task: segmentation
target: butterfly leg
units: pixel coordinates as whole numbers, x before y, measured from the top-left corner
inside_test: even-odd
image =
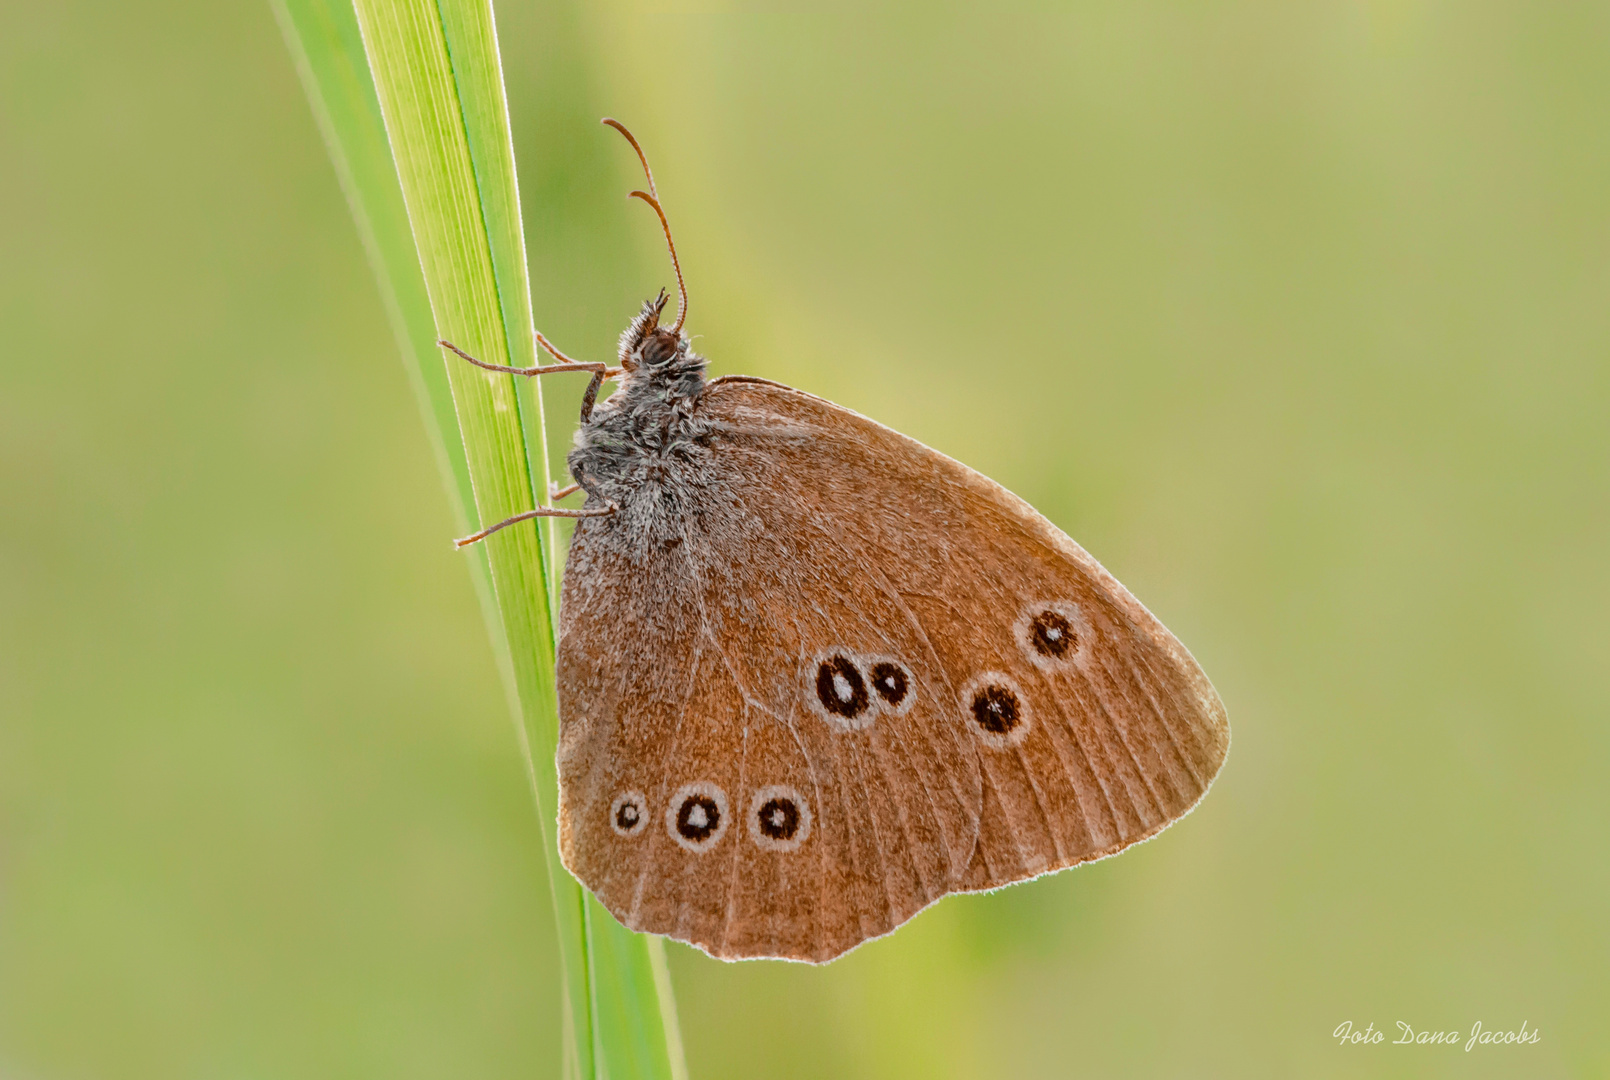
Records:
[[[561,353],[549,343],[543,335],[536,333],[538,344],[561,362],[557,364],[524,368],[490,364],[476,359],[446,340],[439,340],[438,345],[446,348],[471,364],[486,370],[529,377],[565,371],[587,371],[593,373],[582,404],[582,422],[589,418],[603,379],[619,375],[621,368],[610,369],[606,364],[575,361]],[[524,521],[542,517],[580,518],[606,516],[615,513],[618,508],[612,502],[604,507],[572,510],[552,507],[540,507],[515,515],[470,536],[455,540],[456,549],[469,546],[506,527]],[[549,483],[550,502],[579,490],[581,485],[576,483],[559,490]]]
[[[584,425],[589,422],[596,400],[597,394],[604,379],[610,375],[610,371],[606,369],[595,371],[584,393],[580,411],[580,423]],[[621,369],[615,369],[616,373]]]
[[[594,372],[600,383],[603,378],[618,374],[621,369],[612,369],[603,363],[574,361],[564,357],[561,363],[551,365],[522,368],[487,363],[471,356],[452,343],[441,339],[437,344],[450,350],[461,358],[478,367],[490,371],[530,377],[560,372],[581,371]]]
[[[616,513],[618,508],[613,502],[603,507],[575,509],[575,510],[547,507],[539,507],[513,516],[467,537],[454,540],[455,548],[461,549],[477,542],[511,525],[541,517],[583,518],[607,516]]]
[[[542,348],[559,360],[559,364],[521,368],[490,364],[479,360],[469,355],[450,342],[440,339],[437,344],[450,350],[463,359],[476,366],[486,370],[530,377],[558,372],[579,371],[593,372],[593,376],[584,394],[580,418],[582,423],[586,423],[589,419],[602,383],[606,378],[613,378],[621,374],[623,369],[618,367],[612,368],[602,363],[577,361],[560,352],[539,332],[535,332],[536,340]]]

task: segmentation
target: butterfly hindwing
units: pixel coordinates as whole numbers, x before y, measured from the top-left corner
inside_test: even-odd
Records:
[[[734,484],[738,501],[708,509],[681,540],[644,561],[601,529],[577,530],[567,571],[559,655],[561,847],[566,863],[627,926],[675,936],[723,957],[772,956],[824,960],[890,930],[951,889],[975,850],[980,787],[976,754],[962,732],[941,722],[948,688],[911,670],[937,670],[932,655],[911,663],[922,643],[913,622],[876,589],[848,602],[846,591],[866,584],[839,546],[764,499],[764,483]],[[727,824],[705,841],[677,837],[675,816],[689,797],[712,799]],[[899,664],[900,697],[852,672],[841,685],[818,685],[822,661],[870,670]],[[627,796],[639,807],[629,830],[614,817]]]

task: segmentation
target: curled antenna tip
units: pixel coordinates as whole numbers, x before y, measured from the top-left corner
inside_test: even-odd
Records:
[[[651,169],[646,159],[646,155],[641,146],[626,126],[613,118],[605,117],[600,122],[617,130],[629,143],[637,154],[648,181],[650,191],[657,195],[657,191]]]

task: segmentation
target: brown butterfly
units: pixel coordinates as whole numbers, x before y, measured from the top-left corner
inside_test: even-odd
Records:
[[[625,127],[606,118],[638,151],[651,190],[633,191],[659,214],[680,288],[676,320],[661,326],[666,293],[646,305],[621,337],[618,368],[574,362],[537,337],[560,363],[526,370],[476,364],[518,374],[591,371],[569,472],[588,499],[580,511],[541,507],[458,542],[466,545],[512,523],[540,516],[578,517],[563,582],[558,656],[560,847],[564,863],[626,926],[683,940],[721,958],[771,957],[822,962],[892,930],[947,893],[991,889],[1112,854],[1156,834],[1199,802],[1228,754],[1229,730],[1223,703],[1188,651],[1093,558],[1021,499],[962,464],[853,412],[776,382],[734,375],[709,380],[683,329],[687,293],[646,157]],[[619,391],[593,407],[604,378],[620,378]]]

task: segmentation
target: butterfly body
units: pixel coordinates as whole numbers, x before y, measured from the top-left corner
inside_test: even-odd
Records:
[[[1204,795],[1229,746],[1223,706],[1188,652],[1092,558],[1025,503],[975,472],[870,420],[780,384],[732,376],[709,381],[681,330],[658,327],[663,298],[646,306],[621,340],[622,387],[584,420],[568,462],[590,505],[615,511],[579,522],[567,561],[560,615],[560,849],[566,864],[627,926],[680,938],[724,959],[767,956],[822,962],[892,929],[946,893],[991,888],[1113,853],[1166,827]]]
[[[627,927],[674,937],[724,959],[763,957],[822,962],[887,933],[947,893],[991,889],[1116,853],[1177,821],[1204,796],[1229,752],[1224,704],[1187,650],[1091,556],[1022,500],[966,466],[851,411],[778,383],[733,375],[710,381],[685,332],[687,291],[646,156],[625,126],[606,118],[637,150],[650,190],[632,192],[659,215],[680,289],[676,321],[660,327],[666,293],[649,302],[621,336],[617,368],[573,360],[536,335],[558,364],[517,369],[482,362],[445,341],[439,344],[483,369],[526,376],[591,371],[568,469],[588,500],[581,510],[535,507],[456,542],[460,547],[537,516],[577,518],[563,581],[557,660],[560,854],[566,866]],[[599,385],[620,377],[618,391],[594,408]]]
[[[575,447],[566,460],[570,472],[594,504],[617,506],[610,531],[632,545],[651,545],[681,536],[682,518],[693,511],[710,480],[709,421],[696,414],[696,403],[706,384],[704,359],[691,352],[684,337],[658,329],[657,321],[665,300],[664,294],[647,305],[624,334],[620,349],[624,377],[618,391],[591,413],[576,433]]]

